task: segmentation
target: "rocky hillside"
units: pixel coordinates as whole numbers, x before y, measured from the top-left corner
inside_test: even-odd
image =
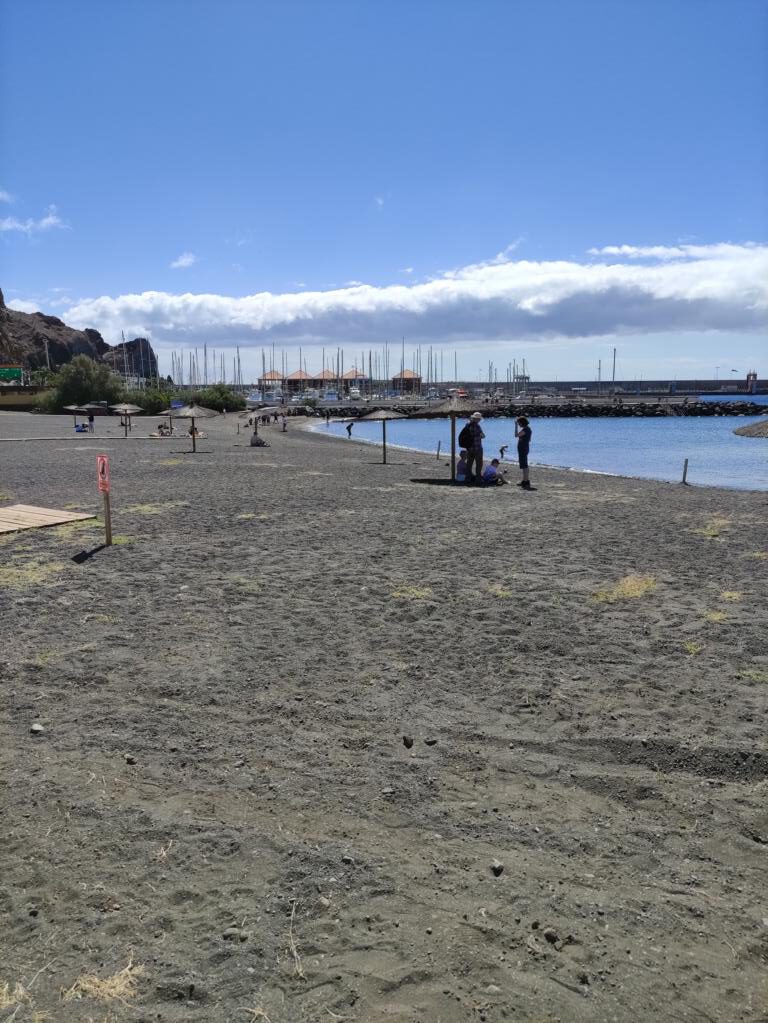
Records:
[[[75,330],[58,318],[38,312],[30,314],[7,308],[0,290],[0,362],[19,363],[29,370],[50,367],[56,370],[77,355],[84,354],[100,362],[106,362],[118,372],[124,372],[149,377],[157,374],[157,364],[154,352],[146,339],[137,339],[115,346],[108,345],[95,329]]]

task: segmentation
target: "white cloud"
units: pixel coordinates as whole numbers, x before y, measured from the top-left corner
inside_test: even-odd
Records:
[[[69,226],[59,218],[55,205],[49,205],[44,216],[37,220],[30,218],[22,221],[15,217],[0,218],[0,232],[16,232],[23,233],[29,236],[33,234],[47,231],[54,228],[65,229]]]
[[[13,203],[15,197],[10,193],[6,190],[0,187],[0,202]]]
[[[17,299],[9,298],[6,303],[8,308],[25,313],[34,313],[40,310],[41,306],[39,302],[33,300]]]
[[[374,202],[379,210],[385,205],[385,201],[384,197],[378,195],[374,197]]]
[[[195,254],[191,252],[185,251],[175,260],[168,265],[173,269],[186,268],[191,266],[198,261]]]
[[[748,243],[677,248],[684,253],[669,259],[633,257],[632,262],[513,261],[502,253],[488,262],[469,265],[426,282],[379,287],[365,285],[321,291],[275,294],[266,292],[240,297],[210,294],[150,292],[80,300],[71,309],[66,319],[75,326],[97,328],[108,338],[118,337],[121,329],[162,342],[181,344],[293,344],[316,345],[372,344],[407,336],[409,343],[456,344],[501,341],[529,342],[631,335],[718,331],[758,332],[768,327],[768,246]]]
[[[413,274],[415,268],[411,267],[405,267],[403,268],[402,268],[398,271],[399,273],[408,274],[408,275]]]

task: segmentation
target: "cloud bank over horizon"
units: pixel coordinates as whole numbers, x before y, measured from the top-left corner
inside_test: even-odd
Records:
[[[747,242],[739,244],[652,246],[621,245],[590,249],[585,262],[518,260],[507,250],[487,262],[469,265],[417,283],[376,286],[354,283],[335,290],[276,294],[265,292],[240,297],[212,294],[150,292],[84,299],[71,305],[66,322],[75,327],[94,327],[112,342],[124,330],[128,336],[148,336],[159,345],[291,345],[320,346],[369,345],[406,336],[411,344],[457,344],[511,340],[542,341],[670,332],[756,332],[768,328],[768,245]]]

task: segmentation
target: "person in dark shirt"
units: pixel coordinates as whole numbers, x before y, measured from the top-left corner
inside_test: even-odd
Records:
[[[523,477],[518,485],[525,489],[531,489],[531,485],[529,477],[528,457],[532,432],[529,421],[525,416],[521,416],[516,420],[515,431],[515,436],[517,439],[518,461]]]
[[[480,485],[482,482],[483,458],[483,448],[482,443],[485,435],[480,425],[482,418],[482,413],[474,412],[470,417],[469,422],[471,441],[467,446],[467,456],[466,460],[467,466],[466,483],[474,482]]]

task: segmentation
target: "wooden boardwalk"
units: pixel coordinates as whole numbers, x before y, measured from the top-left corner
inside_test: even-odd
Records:
[[[37,528],[62,524],[74,521],[96,518],[94,514],[69,511],[17,504],[8,506],[0,507],[0,533],[14,532],[26,529]]]

